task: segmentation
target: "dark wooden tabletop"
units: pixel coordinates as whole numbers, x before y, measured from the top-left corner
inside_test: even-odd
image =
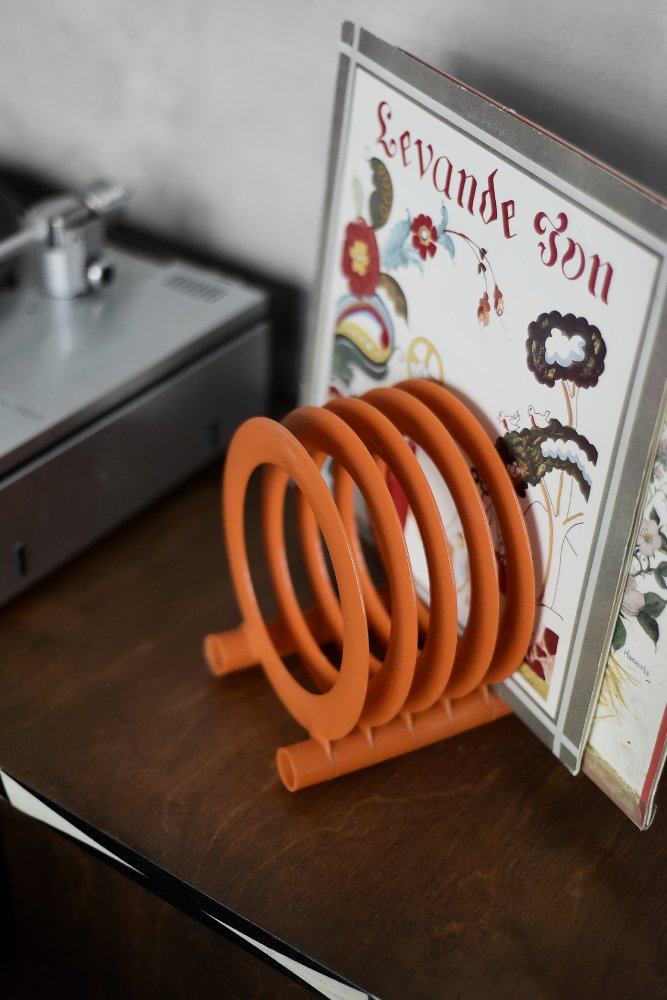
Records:
[[[515,718],[508,718],[393,762],[293,795],[280,785],[273,762],[276,748],[301,736],[257,670],[216,681],[208,675],[200,651],[204,633],[238,623],[218,526],[218,475],[208,473],[141,517],[0,613],[0,767],[30,788],[364,990],[384,1000],[463,997],[666,996],[667,842],[662,812],[643,835],[584,777],[573,778]]]

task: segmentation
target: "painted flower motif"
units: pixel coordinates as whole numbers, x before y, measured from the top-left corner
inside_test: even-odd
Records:
[[[477,317],[478,321],[481,326],[488,326],[490,317],[490,305],[488,293],[485,291],[480,299],[477,311]]]
[[[654,520],[646,518],[642,520],[638,535],[638,543],[639,551],[645,556],[651,556],[661,548],[662,540],[659,531],[659,526]]]
[[[502,316],[504,312],[505,305],[503,296],[500,290],[497,285],[494,285],[494,310],[498,316]]]
[[[379,253],[374,230],[360,217],[356,222],[352,222],[347,226],[342,255],[342,271],[348,279],[350,291],[357,296],[363,296],[372,295],[375,290],[380,271]]]
[[[432,258],[436,252],[438,235],[435,227],[430,217],[426,215],[422,214],[414,219],[411,227],[412,235],[412,244],[419,253],[422,260],[426,260],[427,257]]]
[[[549,684],[552,676],[555,663],[555,655],[558,647],[559,637],[552,629],[545,627],[537,637],[533,645],[527,654],[526,663],[535,674]]]
[[[627,579],[625,591],[621,604],[620,611],[626,617],[636,617],[644,610],[645,604],[645,595],[636,587],[636,578],[630,574]]]

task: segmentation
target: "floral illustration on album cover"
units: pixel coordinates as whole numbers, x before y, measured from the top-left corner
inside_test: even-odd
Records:
[[[667,606],[667,418],[662,426],[654,458],[648,489],[636,538],[633,545],[630,565],[615,626],[597,714],[598,719],[621,719],[629,711],[632,689],[641,681],[646,681],[655,687],[666,673],[664,659],[664,633],[667,617],[663,615]]]
[[[611,458],[625,376],[616,343],[626,318],[614,305],[614,266],[569,234],[575,219],[591,247],[604,236],[603,229],[562,201],[530,213],[530,257],[518,219],[518,196],[507,198],[507,189],[522,184],[527,201],[538,196],[523,177],[515,178],[460,134],[453,140],[442,121],[437,133],[427,113],[370,78],[359,85],[343,175],[343,192],[336,221],[337,263],[329,307],[330,360],[327,392],[331,395],[358,395],[374,385],[394,383],[408,377],[433,378],[453,387],[483,419],[519,495],[533,546],[537,600],[533,639],[520,671],[520,681],[531,697],[547,704],[554,684],[562,685],[561,655],[571,639],[576,599],[588,551],[592,551],[600,493]],[[667,546],[661,502],[657,501],[642,525],[613,647],[623,642],[629,618],[658,642],[667,576]],[[465,626],[469,602],[466,547],[456,513],[443,482],[432,469],[427,470],[443,513],[460,600],[459,624]],[[499,583],[503,590],[504,558],[502,543],[484,485],[474,470],[496,542]],[[408,539],[418,546],[406,504],[396,497]]]
[[[612,768],[622,789],[630,790],[640,809],[640,818],[650,815],[650,805],[660,772],[660,760],[664,749],[667,696],[667,664],[665,637],[667,594],[667,417],[664,418],[654,455],[651,474],[636,536],[632,548],[630,565],[618,614],[589,742],[593,751]]]

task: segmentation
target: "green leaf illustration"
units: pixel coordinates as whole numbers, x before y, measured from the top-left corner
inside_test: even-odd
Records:
[[[446,232],[448,221],[448,212],[444,202],[441,207],[441,217],[440,222],[437,227],[438,241],[446,250],[453,261],[455,257],[455,246],[450,236]]]
[[[661,540],[661,546],[660,551],[667,553],[667,537],[662,530],[659,533]]]
[[[654,619],[659,616],[665,607],[666,601],[657,594],[653,592],[647,592],[645,595],[645,605],[644,612]]]
[[[369,207],[372,226],[377,230],[381,228],[387,221],[391,211],[393,200],[393,187],[389,173],[384,163],[376,157],[370,160],[373,173],[373,192],[370,198]]]
[[[655,567],[653,571],[656,581],[662,589],[667,589],[667,562],[663,562],[659,566]]]
[[[637,621],[646,633],[652,640],[656,646],[659,638],[659,627],[655,619],[646,613],[646,611],[641,611],[637,617]]]
[[[378,287],[382,288],[392,303],[398,315],[404,319],[407,324],[408,318],[408,310],[406,298],[401,288],[394,278],[385,273],[379,275],[378,283]]]
[[[654,507],[652,508],[650,512],[649,516],[655,523],[659,525],[660,523],[660,519],[658,514]]]
[[[612,640],[612,648],[615,653],[617,651],[625,645],[627,635],[625,626],[620,616],[617,619]]]

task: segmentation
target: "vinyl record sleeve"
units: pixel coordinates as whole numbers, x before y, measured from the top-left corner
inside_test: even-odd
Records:
[[[601,689],[583,763],[584,772],[615,801],[641,829],[647,829],[654,817],[654,799],[667,755],[667,565],[667,399],[663,408],[665,415],[653,455],[652,471],[642,506],[642,515],[632,551],[622,599],[616,620]]]
[[[470,406],[495,441],[520,496],[534,557],[537,598],[533,639],[523,664],[501,688],[503,698],[573,772],[579,769],[621,601],[659,426],[667,366],[665,347],[667,210],[663,201],[507,109],[348,22],[343,26],[316,312],[304,368],[302,401],[320,404],[332,394],[358,395],[369,388],[416,376],[441,379]],[[459,592],[460,626],[467,617],[467,558],[450,498],[434,470],[428,470],[447,527]],[[429,590],[417,533],[408,510],[404,522],[419,591]],[[499,577],[502,590],[503,552],[498,544]]]

